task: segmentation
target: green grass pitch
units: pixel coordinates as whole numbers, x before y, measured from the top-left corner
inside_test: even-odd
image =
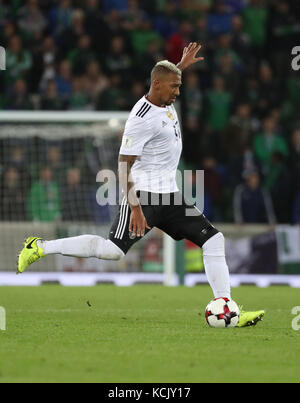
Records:
[[[168,288],[154,285],[142,285],[126,288],[103,285],[90,288],[72,288],[50,285],[38,287],[0,287],[0,305],[6,309],[6,331],[0,331],[0,382],[96,382],[105,383],[126,382],[130,383],[153,382],[176,382],[191,383],[214,382],[300,382],[300,331],[292,330],[292,307],[300,305],[300,290],[281,286],[262,289],[251,286],[232,289],[232,297],[246,309],[253,310],[263,308],[267,311],[265,320],[253,328],[231,329],[211,329],[205,324],[204,313],[205,306],[213,298],[209,286]]]

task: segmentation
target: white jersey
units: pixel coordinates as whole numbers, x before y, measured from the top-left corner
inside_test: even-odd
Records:
[[[151,103],[144,96],[133,108],[126,123],[124,134],[120,151],[120,155],[130,155],[138,157],[135,162],[131,170],[132,176],[136,190],[158,193],[168,193],[177,192],[178,188],[176,182],[176,174],[182,150],[182,137],[178,117],[174,106],[159,107]]]

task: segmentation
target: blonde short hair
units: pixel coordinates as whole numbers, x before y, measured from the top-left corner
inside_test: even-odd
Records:
[[[167,60],[163,60],[163,61],[158,62],[153,69],[151,73],[151,81],[153,81],[154,80],[156,75],[161,74],[165,74],[174,73],[180,76],[181,77],[182,76],[182,72],[176,65],[171,62]]]

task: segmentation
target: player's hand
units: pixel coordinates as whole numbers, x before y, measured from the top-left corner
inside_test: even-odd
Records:
[[[198,53],[202,47],[203,46],[195,42],[191,42],[188,46],[184,48],[182,59],[180,63],[180,67],[181,65],[183,70],[193,64],[197,63],[204,60],[204,57],[196,57]]]
[[[146,229],[151,229],[147,223],[146,219],[143,213],[141,206],[137,206],[132,208],[129,227],[129,231],[130,235],[132,238],[139,237],[144,237]]]

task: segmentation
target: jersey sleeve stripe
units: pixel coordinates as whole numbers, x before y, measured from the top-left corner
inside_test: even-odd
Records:
[[[143,118],[150,110],[151,108],[150,104],[146,109],[141,115],[142,116],[139,116]]]
[[[137,113],[136,116],[138,116],[143,112],[147,105],[147,104],[145,101],[144,103],[140,109]]]

